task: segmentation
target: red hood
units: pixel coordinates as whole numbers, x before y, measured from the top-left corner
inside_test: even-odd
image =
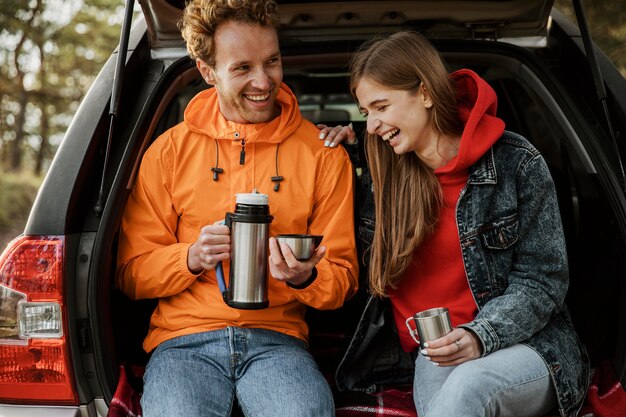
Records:
[[[496,117],[497,103],[497,95],[490,85],[473,71],[467,69],[463,69],[450,74],[455,81],[459,105],[459,116],[465,125],[462,135],[458,154],[456,159],[451,163],[437,170],[437,174],[445,174],[457,172],[466,169],[480,159],[503,134],[505,124],[500,118]]]

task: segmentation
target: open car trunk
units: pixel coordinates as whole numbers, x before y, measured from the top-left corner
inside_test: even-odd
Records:
[[[361,138],[365,124],[348,90],[347,63],[354,49],[370,36],[409,27],[424,32],[441,52],[450,69],[471,68],[492,85],[499,97],[498,114],[506,123],[507,129],[523,134],[540,150],[548,164],[556,185],[566,236],[571,276],[567,301],[575,325],[590,354],[593,367],[605,359],[612,362],[623,383],[626,378],[626,241],[626,202],[616,173],[618,162],[606,157],[615,153],[602,125],[598,107],[584,98],[592,87],[585,83],[586,69],[569,70],[567,54],[581,54],[580,50],[567,50],[568,34],[561,26],[549,27],[547,15],[553,2],[479,1],[469,8],[470,1],[435,2],[380,2],[363,12],[371,2],[334,2],[296,6],[291,1],[280,7],[287,24],[281,39],[285,81],[297,95],[303,114],[314,122],[345,124],[352,122]],[[94,371],[86,384],[109,405],[118,382],[120,364],[145,365],[149,356],[141,348],[155,300],[131,301],[114,287],[117,237],[121,216],[142,156],[151,142],[168,128],[181,121],[186,104],[198,92],[206,87],[185,51],[174,25],[183,2],[159,0],[140,0],[147,19],[135,25],[126,69],[134,74],[124,81],[115,146],[110,156],[110,169],[106,181],[109,197],[101,217],[85,214],[73,228],[84,230],[80,241],[75,244],[93,255],[87,267],[79,258],[76,275],[86,275],[88,284],[77,284],[79,329],[85,330],[81,348],[84,368]],[[311,349],[331,384],[334,371],[354,329],[364,298],[364,285],[359,294],[342,309],[331,313],[310,311]],[[107,127],[100,125],[101,148],[90,153],[94,161],[99,161]],[[488,11],[487,21],[475,12],[476,4]],[[88,176],[96,177],[103,171],[97,162]],[[76,213],[83,207],[76,199]],[[514,20],[511,11],[524,18]],[[416,10],[403,10],[411,3]],[[422,8],[437,5],[433,11]]]

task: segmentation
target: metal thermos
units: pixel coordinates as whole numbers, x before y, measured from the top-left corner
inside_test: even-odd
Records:
[[[235,213],[226,213],[225,223],[231,230],[231,241],[229,287],[226,287],[221,261],[216,268],[216,273],[220,289],[225,303],[234,308],[243,309],[262,309],[269,306],[267,277],[268,263],[269,226],[273,219],[269,213],[268,194],[248,193],[236,195]]]

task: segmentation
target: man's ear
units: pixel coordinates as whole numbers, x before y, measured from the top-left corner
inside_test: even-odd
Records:
[[[196,59],[196,65],[203,79],[210,85],[215,85],[215,78],[213,69],[207,64],[203,61],[199,59]]]

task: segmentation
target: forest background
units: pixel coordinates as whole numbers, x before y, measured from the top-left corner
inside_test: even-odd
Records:
[[[118,44],[124,9],[124,0],[0,0],[0,253],[11,239],[22,232],[37,191],[71,120],[85,94],[101,68]],[[614,0],[609,2],[588,0],[583,4],[593,39],[626,77],[626,0]],[[571,0],[556,0],[554,6],[575,22]],[[139,6],[135,2],[135,12],[139,13]]]

